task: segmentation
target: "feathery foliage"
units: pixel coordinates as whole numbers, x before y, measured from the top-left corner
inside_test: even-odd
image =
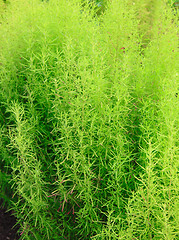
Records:
[[[178,219],[178,154],[177,130],[178,126],[178,43],[177,14],[166,1],[134,1],[128,0],[122,1],[114,0],[97,2],[76,0],[51,0],[47,1],[33,0],[15,0],[6,5],[1,0],[0,23],[0,145],[0,177],[1,189],[0,196],[14,211],[20,225],[21,239],[94,239],[98,240],[105,239],[177,239],[179,234]]]

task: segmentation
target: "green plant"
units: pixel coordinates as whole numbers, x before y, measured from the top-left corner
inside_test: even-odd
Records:
[[[177,16],[173,16],[172,11],[165,1],[159,1],[151,8],[155,10],[152,15],[149,0],[139,11],[139,2],[113,0],[105,3],[106,9],[100,16],[95,5],[79,0],[43,1],[33,0],[29,1],[16,0],[9,4],[7,10],[2,16],[0,47],[0,127],[1,131],[0,154],[2,161],[0,165],[1,196],[14,211],[20,225],[21,239],[148,239],[178,239],[177,220],[178,195],[177,156],[177,113],[175,109],[177,97]],[[147,8],[150,17],[144,17]]]

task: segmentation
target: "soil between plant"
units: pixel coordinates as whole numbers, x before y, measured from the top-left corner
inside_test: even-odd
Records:
[[[18,228],[18,226],[13,227],[16,223],[16,218],[13,216],[11,211],[8,211],[7,213],[7,209],[6,209],[1,206],[2,201],[0,201],[0,240],[18,240],[20,237],[18,233],[17,234]]]

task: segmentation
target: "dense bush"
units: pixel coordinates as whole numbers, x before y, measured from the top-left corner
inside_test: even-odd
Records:
[[[0,155],[2,160],[0,164],[0,173],[1,191],[0,195],[14,211],[20,225],[22,239],[137,239],[178,239],[178,179],[177,172],[178,166],[177,157],[178,151],[177,132],[178,116],[177,107],[178,101],[177,92],[178,64],[177,60],[178,54],[177,17],[164,0],[152,1],[111,0],[106,5],[106,10],[97,17],[96,5],[85,3],[78,0],[52,0],[45,2],[34,0],[13,0],[1,14],[0,37]]]

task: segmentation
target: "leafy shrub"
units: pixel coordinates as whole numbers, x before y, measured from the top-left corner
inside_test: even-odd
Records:
[[[15,0],[8,6],[8,10],[3,14],[0,30],[1,37],[0,42],[0,125],[1,137],[0,141],[1,169],[0,177],[1,185],[1,196],[14,211],[20,225],[21,239],[154,239],[177,239],[178,206],[177,147],[177,94],[177,18],[165,1],[153,1],[154,14],[147,18],[143,17],[145,12],[139,11],[138,2],[112,0],[107,3],[105,12],[98,17],[96,6],[76,0],[52,0],[45,2],[34,0],[29,1]],[[151,26],[150,34],[146,33]],[[148,0],[147,8],[151,7]]]

